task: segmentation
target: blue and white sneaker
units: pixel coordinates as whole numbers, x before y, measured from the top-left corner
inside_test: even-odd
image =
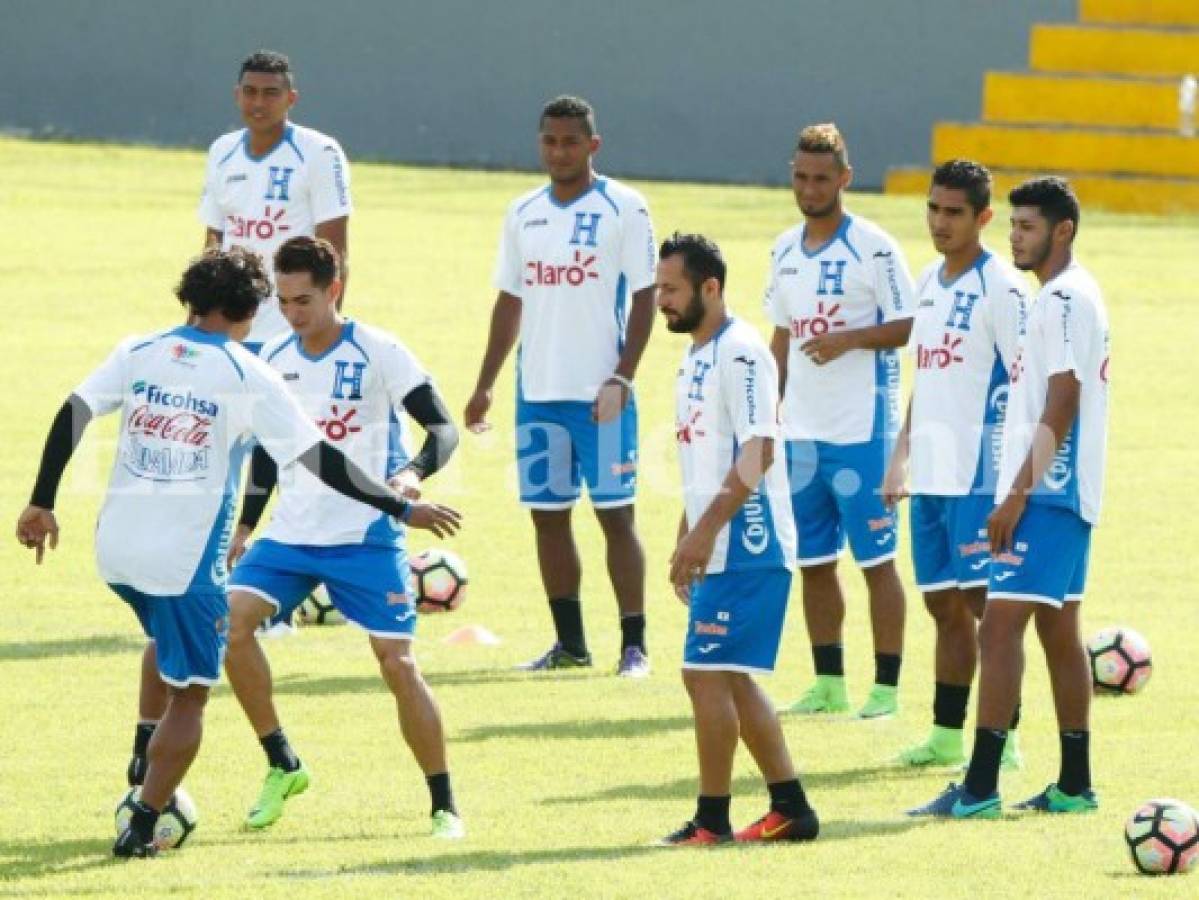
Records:
[[[929,817],[953,819],[977,818],[986,819],[995,819],[1001,816],[1001,800],[997,791],[985,798],[977,798],[968,793],[964,786],[951,782],[942,794],[928,804],[908,810],[906,814],[913,817]]]
[[[649,677],[651,670],[649,659],[641,648],[634,646],[629,646],[623,652],[617,668],[616,674],[621,677],[628,678],[641,679]]]

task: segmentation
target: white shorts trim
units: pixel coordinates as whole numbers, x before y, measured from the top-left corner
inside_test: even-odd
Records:
[[[982,579],[968,582],[960,582],[958,585],[959,590],[975,589],[981,587],[986,587],[989,583],[989,579]]]
[[[197,685],[208,687],[215,687],[218,683],[219,679],[210,679],[197,676],[193,676],[181,681],[170,678],[158,670],[158,675],[161,680],[172,687],[181,688]]]
[[[896,555],[895,550],[881,556],[862,561],[857,562],[858,567],[862,570],[875,567],[895,559]]]
[[[615,500],[602,501],[598,502],[592,501],[591,505],[595,509],[603,509],[618,508],[633,505],[635,502],[635,497],[628,497]]]
[[[1067,594],[1064,599],[1064,602],[1081,602],[1083,598],[1083,594]]]
[[[1036,603],[1058,607],[1062,606],[1064,601],[1044,595],[1021,593],[1001,592],[989,592],[986,599],[989,600],[1006,600],[1022,602]]]
[[[574,500],[561,502],[534,502],[521,500],[520,505],[527,509],[545,511],[557,511],[571,509],[577,504],[578,500]]]
[[[265,592],[255,587],[236,584],[231,584],[226,587],[227,593],[238,592],[244,592],[258,597],[274,607],[275,613],[279,612],[282,606],[281,602]]]
[[[930,584],[923,584],[918,582],[916,586],[919,592],[926,593],[954,589],[960,586],[956,580],[949,580]]]
[[[811,567],[837,561],[844,552],[840,550],[829,556],[796,559],[796,565],[801,568]]]
[[[774,670],[765,668],[747,666],[729,663],[698,663],[684,662],[681,667],[685,670],[710,671],[725,671],[744,674],[772,675]]]
[[[356,625],[359,629],[364,631],[371,636],[383,639],[406,641],[410,642],[415,640],[415,635],[410,633],[404,634],[378,631],[367,628],[352,620],[347,618],[347,622]]]

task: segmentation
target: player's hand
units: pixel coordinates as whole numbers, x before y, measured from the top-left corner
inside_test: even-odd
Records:
[[[680,587],[689,588],[693,582],[702,581],[709,560],[714,549],[715,535],[709,534],[704,530],[692,529],[678,544],[670,560],[670,581],[676,588],[676,593]]]
[[[848,332],[834,332],[817,337],[811,338],[800,345],[800,349],[815,365],[822,366],[840,357],[853,348]]]
[[[35,550],[36,563],[41,565],[47,541],[51,550],[57,548],[59,529],[53,511],[29,504],[19,517],[16,532],[17,539],[23,546]]]
[[[449,507],[437,504],[416,502],[412,504],[407,524],[414,528],[431,531],[438,538],[448,537],[456,533],[461,525],[461,517],[460,513]]]
[[[491,428],[491,424],[485,420],[492,404],[492,391],[479,389],[473,393],[464,410],[464,424],[469,431],[476,434],[484,432]]]
[[[1011,493],[995,509],[988,518],[987,527],[992,557],[1010,549],[1013,543],[1014,532],[1025,510],[1027,503],[1026,495],[1018,493]]]
[[[691,590],[690,585],[672,585],[673,589],[676,596],[683,605],[689,607]]]
[[[228,560],[228,567],[232,568],[244,555],[247,548],[247,544],[252,533],[252,529],[247,525],[239,524],[234,531],[230,544],[227,558]]]
[[[902,463],[896,461],[891,463],[885,475],[881,489],[882,501],[887,509],[893,509],[898,502],[909,497],[909,492],[907,482],[907,467]]]
[[[419,500],[422,494],[420,478],[412,469],[403,469],[387,481],[388,485],[406,500],[413,501]]]
[[[617,419],[631,398],[632,392],[626,385],[615,379],[609,379],[602,384],[592,405],[591,413],[593,422],[602,424]]]

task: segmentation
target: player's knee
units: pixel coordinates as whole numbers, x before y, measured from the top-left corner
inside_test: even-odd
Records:
[[[230,599],[228,642],[232,645],[254,640],[257,628],[269,614],[269,610],[260,599],[236,592]]]
[[[569,530],[570,524],[570,510],[548,510],[532,509],[531,514],[532,521],[536,530],[545,533],[558,533],[564,530]]]
[[[172,688],[171,697],[171,704],[177,708],[188,712],[201,713],[206,705],[209,695],[209,688],[202,685],[189,685],[181,688]]]
[[[721,691],[725,688],[724,680],[720,672],[696,670],[692,669],[682,669],[682,676],[684,685],[689,695],[693,701],[701,701]]]
[[[607,537],[620,536],[628,536],[634,534],[634,509],[631,505],[625,506],[595,510],[596,518]]]
[[[1010,620],[996,616],[988,616],[983,619],[978,631],[978,638],[980,658],[984,661],[1001,658],[1009,653],[1013,644],[1020,642],[1021,636]]]
[[[416,689],[422,682],[419,668],[414,658],[409,655],[401,655],[397,653],[387,653],[379,656],[379,665],[389,684],[407,693]]]
[[[808,566],[801,567],[801,578],[804,586],[820,586],[836,579],[837,562],[835,561]]]

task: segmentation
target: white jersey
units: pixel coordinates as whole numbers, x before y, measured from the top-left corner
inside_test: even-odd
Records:
[[[693,527],[721,491],[725,477],[733,467],[741,446],[757,436],[774,439],[775,460],[757,487],[719,535],[706,570],[708,574],[764,568],[795,568],[796,536],[784,454],[777,423],[778,379],[776,365],[767,347],[753,327],[730,318],[706,344],[688,349],[678,370],[675,389],[676,435],[680,456],[687,526]]]
[[[997,477],[1003,418],[1008,398],[1008,373],[1017,356],[1020,327],[1026,313],[1025,280],[1013,267],[984,249],[971,266],[950,282],[943,281],[943,261],[930,264],[917,280],[917,302],[911,342],[915,365],[910,424],[910,480],[912,493],[959,497],[974,492],[993,494]]]
[[[896,241],[872,222],[846,214],[836,234],[815,252],[804,249],[805,226],[801,224],[783,233],[774,245],[765,303],[767,316],[775,326],[789,330],[791,340],[782,410],[783,435],[790,440],[813,440],[837,444],[861,443],[896,431],[898,411],[899,359],[896,351],[852,351],[819,367],[799,349],[808,340],[831,332],[864,328],[913,316],[911,275]]]
[[[276,373],[243,347],[225,337],[186,327],[124,342],[74,391],[97,416],[121,409],[122,417],[115,462],[95,534],[96,557],[101,576],[110,584],[126,585],[153,596],[176,596],[190,592],[223,589],[227,574],[226,563],[243,460],[253,441],[262,444],[283,471],[321,438]]]
[[[518,394],[526,401],[593,401],[602,383],[613,374],[624,346],[630,295],[654,284],[657,249],[646,199],[636,191],[612,179],[598,176],[589,190],[566,205],[556,202],[549,185],[520,197],[510,205],[504,223],[493,286],[522,300],[518,370]]]
[[[206,227],[222,233],[222,249],[238,246],[258,252],[273,277],[273,254],[284,241],[294,236],[314,236],[317,224],[351,214],[349,166],[338,141],[317,131],[288,123],[281,141],[259,158],[250,155],[248,130],[244,129],[221,136],[209,148],[204,188],[198,216]],[[290,330],[279,309],[277,299],[273,296],[260,305],[246,342],[260,344]]]
[[[997,501],[1006,497],[1027,455],[1046,404],[1049,377],[1071,371],[1081,386],[1079,413],[1043,478],[1028,502],[1067,507],[1091,524],[1098,524],[1105,466],[1110,342],[1106,309],[1097,283],[1085,269],[1073,262],[1043,287],[1029,310],[1026,333],[1022,338],[1018,356],[1012,370]]]
[[[408,460],[401,442],[401,422],[406,414],[402,402],[413,389],[430,381],[429,376],[402,342],[381,330],[347,321],[337,342],[317,358],[306,354],[296,334],[277,339],[264,346],[260,356],[275,370],[328,442],[342,451],[354,464],[382,481],[390,477]],[[349,545],[400,546],[404,527],[388,515],[332,491],[307,470],[296,466],[279,480],[279,499],[264,537],[286,544],[324,546]]]

